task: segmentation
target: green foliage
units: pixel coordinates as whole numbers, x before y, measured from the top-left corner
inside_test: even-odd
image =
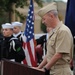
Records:
[[[45,33],[47,33],[45,23],[44,25],[41,21],[41,30]]]
[[[10,20],[11,17],[8,15],[8,16],[5,14],[3,13],[5,12],[9,14],[9,13],[13,12],[12,4],[15,3],[15,5],[18,9],[18,7],[24,8],[23,7],[28,5],[28,0],[0,0],[0,24],[5,23],[3,22],[8,22],[8,20]],[[24,20],[26,16],[22,14],[21,14],[18,12],[15,13],[23,20],[23,18]],[[42,0],[33,0],[40,6],[42,6]],[[4,17],[4,15],[5,15],[5,16]],[[9,18],[10,19],[8,19],[8,18]]]
[[[23,21],[26,19],[26,15],[24,15],[20,13],[16,10],[15,9],[16,15],[17,16],[19,16],[22,22]]]
[[[1,30],[1,25],[7,22],[8,22],[8,17],[9,19],[8,14],[9,13],[3,12],[5,13],[1,13],[0,16],[0,32]]]
[[[28,4],[27,1],[28,0],[0,0],[0,8],[1,8],[7,12],[12,11],[12,3],[15,3],[16,5],[16,7],[23,7]]]
[[[16,3],[16,7],[18,7],[25,8],[23,7],[28,5],[28,4],[27,0],[18,0]]]
[[[12,5],[11,7],[12,3],[15,3],[16,5],[16,7],[21,7],[22,8],[27,5],[28,5],[28,0],[0,0],[0,8],[7,12],[12,11]],[[42,0],[35,0],[36,3],[40,6],[42,6]]]
[[[41,7],[43,6],[42,3],[44,2],[41,0],[35,0],[37,4]]]

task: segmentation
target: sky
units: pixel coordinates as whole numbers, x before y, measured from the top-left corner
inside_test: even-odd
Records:
[[[62,0],[65,2],[67,2],[67,0]]]

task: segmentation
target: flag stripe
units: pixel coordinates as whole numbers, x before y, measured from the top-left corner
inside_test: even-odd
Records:
[[[22,63],[27,65],[27,62],[25,58],[23,61],[24,62]]]
[[[34,41],[32,38],[30,42],[31,46],[30,44],[31,48],[32,54],[35,61],[35,52]]]
[[[34,9],[32,8],[34,8],[33,4],[33,0],[30,0],[30,4],[28,14],[26,21],[26,26],[24,34],[26,38],[25,44],[26,43],[25,45],[24,43],[25,47],[24,45],[25,53],[26,57],[27,65],[32,66],[36,66],[37,64],[35,58],[36,57],[35,54],[34,41]]]
[[[34,64],[35,61],[33,56],[32,53],[29,41],[27,44],[29,53],[30,58],[32,66],[36,64]]]
[[[29,53],[27,46],[26,46],[26,48],[25,48],[26,61],[27,61],[27,64],[28,66],[32,66]],[[26,44],[27,45],[27,44]]]

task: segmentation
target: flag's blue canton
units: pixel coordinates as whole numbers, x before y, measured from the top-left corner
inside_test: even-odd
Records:
[[[27,42],[31,41],[30,40],[34,38],[34,15],[33,4],[32,0],[31,0],[29,8],[28,14],[26,22],[26,24],[25,35],[27,38]]]
[[[66,25],[71,29],[73,36],[75,36],[75,0],[68,0],[66,13],[65,24]]]

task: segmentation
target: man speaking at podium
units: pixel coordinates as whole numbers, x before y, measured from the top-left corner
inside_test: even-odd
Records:
[[[38,13],[41,18],[42,18],[42,22],[48,27],[51,27],[52,29],[49,34],[49,37],[47,41],[47,53],[45,57],[41,63],[37,68],[38,69],[44,71],[46,74],[49,69],[50,71],[50,73],[48,74],[53,75],[72,75],[70,67],[70,62],[72,58],[73,43],[73,39],[70,29],[59,20],[58,15],[57,6],[55,2],[53,2],[48,5],[40,9]]]

